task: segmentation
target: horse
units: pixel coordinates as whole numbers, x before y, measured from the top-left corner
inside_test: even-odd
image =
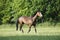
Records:
[[[35,30],[36,34],[37,33],[36,26],[36,20],[38,16],[41,17],[43,17],[42,13],[39,11],[38,11],[30,17],[24,16],[19,17],[16,22],[16,30],[18,30],[18,24],[20,24],[20,32],[21,30],[24,34],[24,32],[22,28],[23,24],[25,24],[29,26],[28,34],[31,30],[32,25],[33,26]]]

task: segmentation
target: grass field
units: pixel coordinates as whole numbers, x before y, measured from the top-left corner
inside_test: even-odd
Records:
[[[22,33],[21,31],[18,30],[18,31],[15,30],[15,24],[14,25],[7,24],[6,25],[4,24],[4,25],[0,25],[0,40],[60,40],[60,27],[59,26],[60,26],[60,24],[56,25],[55,27],[54,26],[48,25],[48,23],[45,24],[41,24],[41,25],[39,24],[39,25],[37,25],[37,33],[34,32],[34,28],[32,27],[31,32],[30,33],[27,33],[28,30],[28,26],[24,25],[25,27],[22,28],[24,29],[24,33]],[[47,24],[47,25],[46,25]]]

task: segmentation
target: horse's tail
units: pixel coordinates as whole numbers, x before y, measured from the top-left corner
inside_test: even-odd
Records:
[[[16,30],[18,30],[18,18],[16,21]]]

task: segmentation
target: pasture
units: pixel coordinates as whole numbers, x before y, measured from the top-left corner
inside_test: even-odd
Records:
[[[53,25],[48,25],[48,23],[43,23],[45,24],[38,24],[37,27],[37,33],[35,33],[33,26],[30,32],[31,33],[27,33],[28,29],[28,26],[24,25],[23,28],[24,32],[23,34],[20,30],[16,31],[15,24],[11,25],[12,24],[8,24],[0,25],[0,40],[60,40],[60,24],[58,24],[54,27]]]

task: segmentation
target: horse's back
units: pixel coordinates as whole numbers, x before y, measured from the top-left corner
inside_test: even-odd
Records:
[[[19,18],[19,22],[22,22],[26,24],[31,24],[32,22],[32,18],[26,16],[22,16]]]

